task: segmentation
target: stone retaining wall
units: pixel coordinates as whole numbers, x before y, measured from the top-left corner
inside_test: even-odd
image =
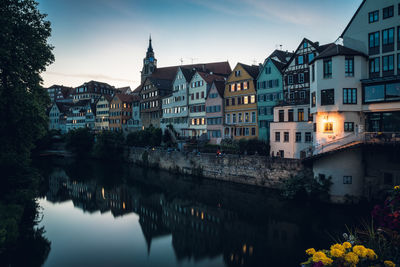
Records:
[[[214,154],[207,154],[203,153],[199,155],[195,153],[171,152],[159,149],[154,150],[142,148],[130,148],[129,153],[129,161],[138,164],[151,166],[178,173],[201,176],[208,178],[233,182],[267,187],[272,188],[279,188],[283,181],[303,171],[306,167],[298,160],[289,159],[271,158],[262,156],[238,155],[225,155],[219,158]]]

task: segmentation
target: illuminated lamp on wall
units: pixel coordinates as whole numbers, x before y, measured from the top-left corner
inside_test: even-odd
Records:
[[[333,131],[333,121],[329,120],[329,118],[327,115],[323,117],[323,120],[324,132],[328,133],[332,133]]]

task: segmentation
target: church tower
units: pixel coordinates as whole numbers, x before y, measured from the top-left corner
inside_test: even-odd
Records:
[[[147,77],[151,75],[155,70],[157,66],[157,61],[154,56],[154,52],[152,46],[151,34],[149,40],[149,45],[147,51],[146,56],[143,60],[143,67],[141,73],[141,83],[143,83],[146,78]]]

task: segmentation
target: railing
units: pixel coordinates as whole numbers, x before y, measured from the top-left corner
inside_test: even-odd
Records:
[[[327,142],[321,144],[317,144],[309,147],[301,151],[302,158],[310,157],[316,155],[327,152],[331,151],[338,148],[349,144],[359,142],[357,143],[372,144],[400,144],[400,132],[362,132],[364,133],[355,134],[353,133],[337,139]]]

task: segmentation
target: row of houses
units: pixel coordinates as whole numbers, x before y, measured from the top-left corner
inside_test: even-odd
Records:
[[[131,92],[116,89],[106,84],[92,82],[69,90],[62,88],[49,92],[55,102],[50,112],[50,119],[56,124],[64,125],[64,131],[79,127],[88,127],[99,130],[121,130],[125,131],[155,126],[164,130],[173,128],[176,137],[203,138],[217,145],[225,138],[237,140],[253,138],[269,142],[272,156],[297,159],[312,159],[314,172],[321,177],[332,177],[334,183],[332,194],[341,198],[345,195],[360,196],[377,189],[382,184],[389,185],[400,181],[400,170],[392,156],[385,160],[389,154],[386,148],[370,157],[366,157],[364,151],[369,143],[400,143],[400,5],[397,0],[364,0],[340,36],[333,36],[334,43],[323,44],[304,38],[293,52],[276,50],[259,65],[247,65],[239,62],[232,70],[228,62],[221,62],[174,66],[158,68],[150,38],[141,73],[141,84]]]
[[[52,102],[49,111],[49,126],[50,130],[58,130],[65,133],[73,129],[82,128],[89,128],[95,131],[111,130],[132,131],[141,129],[139,103],[139,96],[131,94],[130,87],[116,88],[105,83],[94,81],[90,81],[76,88],[54,85],[47,89]]]

